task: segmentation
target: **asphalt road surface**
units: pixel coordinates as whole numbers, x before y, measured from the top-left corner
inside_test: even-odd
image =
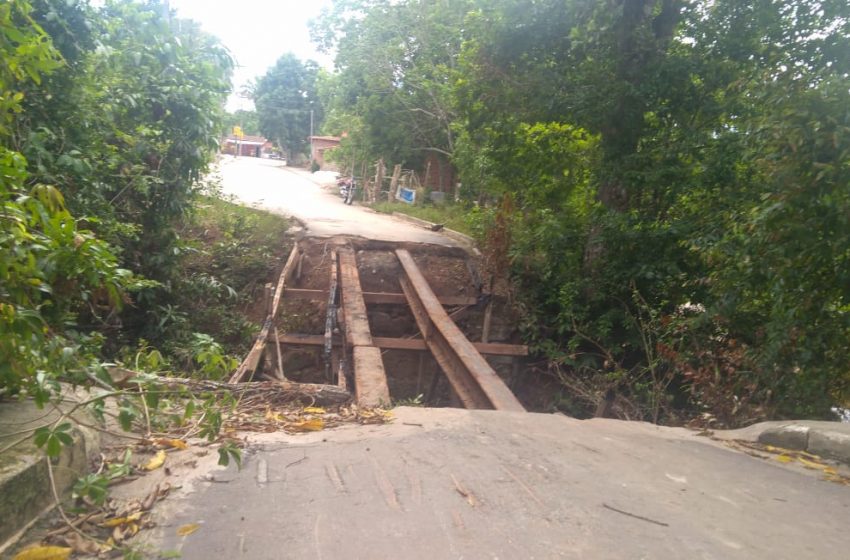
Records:
[[[850,489],[773,461],[754,458],[686,430],[611,420],[578,421],[561,415],[444,409],[400,408],[393,423],[380,426],[352,426],[305,435],[263,434],[248,437],[252,446],[241,471],[215,467],[209,457],[188,476],[157,511],[158,528],[145,533],[150,551],[178,551],[183,559],[502,559],[818,559],[846,559],[850,550]],[[178,527],[199,523],[200,529],[187,536],[178,536]]]

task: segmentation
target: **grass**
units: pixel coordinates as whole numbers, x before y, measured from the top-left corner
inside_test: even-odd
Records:
[[[275,280],[275,274],[291,248],[291,242],[285,239],[285,234],[290,225],[285,218],[263,211],[234,204],[216,197],[201,197],[196,205],[195,211],[179,235],[187,248],[181,261],[177,289],[178,296],[177,307],[186,314],[188,324],[183,326],[187,332],[202,332],[210,335],[230,352],[240,352],[249,346],[253,332],[262,318],[257,315],[264,284]]]
[[[468,211],[460,204],[448,204],[440,206],[434,205],[413,205],[397,202],[380,202],[371,207],[378,212],[390,214],[394,212],[398,212],[431,222],[441,224],[450,229],[469,235],[473,234],[468,218]]]

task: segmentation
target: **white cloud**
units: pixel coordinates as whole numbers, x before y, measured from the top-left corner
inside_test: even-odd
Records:
[[[327,68],[332,67],[332,59],[316,51],[309,37],[308,21],[320,14],[322,8],[331,4],[331,0],[170,0],[171,7],[176,10],[178,16],[199,22],[204,30],[218,37],[231,52],[237,65],[233,78],[234,92],[238,92],[243,85],[263,75],[281,55],[290,52],[303,60],[313,60]],[[252,103],[231,93],[227,106],[228,110],[249,109]]]

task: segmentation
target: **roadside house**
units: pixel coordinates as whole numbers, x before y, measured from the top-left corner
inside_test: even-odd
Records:
[[[261,157],[263,154],[272,152],[272,142],[261,136],[255,136],[245,135],[241,138],[232,135],[225,137],[221,150],[224,154],[254,157]]]
[[[337,166],[332,163],[326,162],[325,157],[325,152],[339,146],[341,138],[334,136],[311,136],[311,159],[318,164],[321,170],[338,171]]]

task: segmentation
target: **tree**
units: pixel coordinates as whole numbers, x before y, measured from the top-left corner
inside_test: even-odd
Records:
[[[311,130],[311,118],[314,131],[321,121],[323,113],[317,96],[316,87],[318,68],[313,61],[302,62],[291,53],[283,55],[269,71],[258,80],[254,94],[254,100],[259,120],[259,128],[263,135],[270,139],[287,152],[289,158],[293,159],[294,154],[307,152]]]
[[[45,3],[44,20],[55,22],[59,14],[77,27],[59,26],[56,32],[63,44],[95,32],[103,37],[101,48],[85,50],[51,82],[28,92],[23,127],[17,141],[34,165],[38,180],[64,185],[71,209],[97,216],[97,230],[120,251],[123,265],[156,280],[168,281],[175,258],[174,222],[187,213],[195,184],[217,148],[220,130],[217,120],[222,113],[232,63],[224,48],[192,22],[173,19],[158,1],[145,4],[110,1],[96,13],[83,5],[51,0]]]
[[[160,320],[157,313],[168,301],[181,246],[175,228],[191,209],[197,181],[216,151],[221,126],[218,120],[229,85],[230,58],[221,45],[192,22],[176,20],[159,3],[109,2],[98,10],[81,1],[37,0],[2,5],[9,30],[3,67],[11,71],[1,89],[18,94],[2,100],[14,100],[14,106],[3,107],[6,128],[0,134],[14,166],[15,187],[3,194],[10,201],[26,199],[27,227],[4,240],[19,248],[16,257],[41,269],[38,277],[27,276],[26,268],[9,267],[3,283],[20,305],[32,305],[39,313],[28,319],[34,325],[42,319],[54,335],[108,331],[109,352],[141,335],[150,338]],[[88,358],[95,359],[98,336],[52,337],[70,349],[87,339]],[[49,238],[34,242],[30,252],[24,239],[37,233]],[[10,287],[29,285],[35,291],[25,297]],[[122,289],[133,288],[134,305],[119,307],[131,299]]]
[[[62,374],[73,380],[85,379],[99,342],[97,338],[83,335],[74,329],[75,318],[82,309],[100,312],[120,307],[122,291],[134,282],[129,272],[118,268],[116,258],[105,243],[83,228],[67,209],[61,192],[55,186],[33,182],[25,157],[14,149],[14,136],[31,84],[42,84],[42,77],[57,70],[62,62],[61,56],[34,18],[32,6],[24,0],[13,0],[0,5],[0,91],[5,92],[0,102],[0,246],[0,397],[25,389],[42,405],[57,388],[56,378]]]
[[[531,328],[542,347],[569,332],[572,340],[557,357],[578,371],[602,372],[598,384],[622,384],[639,396],[646,372],[664,370],[692,388],[695,403],[734,414],[828,414],[829,404],[848,392],[847,368],[831,360],[847,332],[844,244],[848,231],[841,187],[848,154],[844,149],[849,8],[842,2],[723,1],[693,2],[626,0],[595,2],[577,0],[521,6],[511,2],[484,3],[467,21],[471,36],[463,56],[465,79],[457,85],[463,124],[457,159],[466,184],[490,191],[512,190],[522,201],[516,221],[515,271],[525,293]],[[600,136],[600,162],[588,176],[597,204],[580,199],[560,208],[532,195],[548,183],[520,180],[528,162],[524,145],[531,122],[572,123]],[[695,303],[707,311],[688,318],[678,311]],[[726,371],[722,378],[700,372]],[[580,257],[574,245],[586,247]]]
[[[260,135],[259,118],[257,112],[252,110],[238,110],[234,112],[225,114],[224,119],[223,131],[225,135],[229,135],[233,133],[233,127],[240,126],[244,134],[249,135]]]
[[[333,89],[327,91],[325,101],[333,122],[339,122],[336,132],[349,131],[347,143],[357,143],[371,157],[400,162],[418,162],[429,151],[452,157],[455,146],[453,88],[461,46],[464,40],[463,22],[471,1],[438,2],[414,1],[400,3],[383,0],[337,2],[313,25],[313,35],[323,48],[337,52],[336,65],[339,71]],[[347,123],[356,121],[359,125],[356,135],[348,130]]]

